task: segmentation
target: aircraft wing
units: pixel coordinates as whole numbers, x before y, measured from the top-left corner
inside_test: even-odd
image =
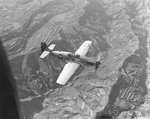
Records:
[[[63,85],[65,85],[70,78],[71,78],[78,68],[79,68],[80,64],[74,62],[70,62],[68,63],[64,66],[64,67],[57,80],[56,83]],[[75,53],[76,54],[83,56],[85,56],[87,53],[92,43],[92,41],[85,41],[79,48]]]
[[[79,48],[79,49],[74,53],[79,55],[82,56],[86,56],[87,52],[88,54],[89,49],[92,44],[92,41],[85,41]]]
[[[65,85],[67,82],[72,76],[78,68],[79,68],[80,64],[72,62],[68,62],[64,67],[57,80],[56,83],[63,85]]]

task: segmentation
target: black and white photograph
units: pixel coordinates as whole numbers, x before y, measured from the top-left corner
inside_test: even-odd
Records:
[[[0,119],[150,119],[150,0],[0,0]]]

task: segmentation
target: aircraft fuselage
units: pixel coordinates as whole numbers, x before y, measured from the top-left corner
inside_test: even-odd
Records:
[[[91,66],[95,65],[96,61],[96,59],[90,57],[82,56],[81,56],[77,54],[71,53],[73,52],[59,51],[51,51],[51,55],[52,55],[62,60],[68,61],[69,62],[70,61],[85,65],[90,65]]]

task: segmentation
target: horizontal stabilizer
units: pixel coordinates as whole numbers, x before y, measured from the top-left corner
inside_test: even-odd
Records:
[[[48,48],[49,50],[53,50],[55,48],[56,44],[51,44]]]
[[[42,58],[42,59],[46,57],[48,55],[49,55],[50,52],[49,51],[45,51],[41,54],[40,58]]]
[[[46,43],[45,42],[41,42],[41,51],[43,52],[40,57],[41,58],[43,59],[44,58],[48,55],[49,55],[51,51],[55,48],[56,44],[52,44],[48,47]]]

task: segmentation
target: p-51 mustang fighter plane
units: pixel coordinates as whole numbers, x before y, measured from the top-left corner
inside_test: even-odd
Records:
[[[92,43],[92,41],[85,41],[79,48],[75,53],[63,51],[55,51],[54,49],[56,45],[57,44],[52,44],[48,47],[46,44],[47,43],[41,42],[41,51],[43,52],[40,57],[40,58],[44,59],[48,54],[49,56],[49,54],[58,58],[62,60],[64,60],[68,62],[64,67],[58,78],[56,82],[57,83],[61,85],[65,85],[67,82],[69,80],[79,67],[80,65],[91,66],[95,66],[95,70],[97,70],[97,69],[101,63],[100,62],[100,57],[99,57],[96,59],[89,57],[86,56],[86,54],[87,54],[90,47]]]

